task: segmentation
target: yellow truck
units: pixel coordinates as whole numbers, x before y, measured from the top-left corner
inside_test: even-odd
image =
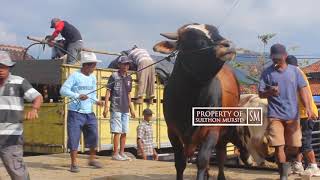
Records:
[[[59,89],[63,83],[71,73],[79,69],[79,66],[69,65],[63,64],[61,60],[30,60],[26,61],[19,61],[12,70],[12,73],[24,77],[32,83],[44,96],[45,102],[41,108],[39,115],[39,119],[31,121],[24,121],[24,146],[25,152],[38,153],[60,153],[67,152],[67,135],[66,128],[68,99],[59,96]],[[155,84],[155,98],[152,104],[143,103],[143,104],[134,105],[134,109],[136,113],[136,118],[130,120],[130,131],[127,136],[127,148],[136,148],[136,129],[139,123],[143,119],[142,112],[147,107],[154,111],[153,129],[155,148],[161,149],[171,147],[167,134],[167,127],[163,115],[163,91],[164,87],[157,76]],[[100,107],[93,107],[98,121],[98,151],[107,150],[112,150],[112,137],[110,131],[110,117],[104,118],[102,115],[103,109]],[[94,74],[97,80],[97,89],[103,88],[97,91],[98,98],[104,101],[105,91],[105,87],[110,76],[117,69],[103,69],[97,68]],[[132,74],[133,83],[132,98],[136,92],[137,88],[136,74]],[[83,152],[86,150],[83,143],[83,138],[82,138],[78,149]],[[230,144],[228,147],[228,154],[234,154],[234,147]],[[25,110],[29,109],[31,104],[25,104]]]

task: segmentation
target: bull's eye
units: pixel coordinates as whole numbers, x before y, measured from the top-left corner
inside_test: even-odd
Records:
[[[201,48],[202,47],[206,47],[208,43],[207,41],[201,40],[200,43]]]

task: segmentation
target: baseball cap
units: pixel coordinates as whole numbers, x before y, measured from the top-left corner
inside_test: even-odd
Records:
[[[15,62],[12,61],[8,52],[4,51],[0,51],[0,64],[2,64],[6,66],[11,67],[15,65]]]
[[[119,65],[120,64],[131,63],[131,60],[127,57],[129,56],[120,56],[118,60]]]
[[[292,55],[288,55],[286,61],[287,64],[292,64],[290,65],[298,66],[298,61],[296,57]]]
[[[270,50],[270,54],[271,58],[276,58],[274,59],[280,58],[284,55],[288,53],[287,52],[285,46],[281,44],[275,44],[271,46]]]
[[[144,109],[143,114],[144,115],[152,115],[153,114],[152,110],[151,110],[147,108],[148,109]]]
[[[58,18],[54,18],[51,20],[51,24],[50,28],[54,28],[55,27],[55,23],[61,20]]]
[[[81,64],[90,63],[95,63],[102,62],[102,61],[97,59],[95,53],[91,52],[87,52],[81,51]]]

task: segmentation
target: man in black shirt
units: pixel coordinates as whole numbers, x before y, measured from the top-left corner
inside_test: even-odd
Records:
[[[70,64],[75,64],[77,60],[78,54],[83,46],[82,37],[78,29],[76,28],[71,24],[66,21],[63,21],[58,18],[54,18],[51,20],[51,24],[50,28],[54,28],[55,30],[52,35],[47,36],[46,39],[52,47],[52,41],[60,34],[65,40],[66,45],[68,53],[67,59],[67,63]]]

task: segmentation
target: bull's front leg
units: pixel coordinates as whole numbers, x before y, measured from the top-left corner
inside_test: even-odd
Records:
[[[217,143],[219,135],[219,133],[215,132],[210,132],[204,141],[201,145],[197,160],[197,166],[198,170],[197,175],[197,180],[204,180],[209,179],[209,175],[208,173],[209,167],[209,163],[211,155],[213,149]]]
[[[174,151],[174,156],[176,172],[176,180],[183,180],[183,174],[186,167],[186,163],[187,161],[186,157],[184,153],[183,145],[178,136],[173,132],[172,132],[169,127],[168,131],[168,135]]]
[[[226,178],[225,179],[224,169],[224,165],[226,158],[226,144],[228,143],[224,142],[221,142],[220,144],[220,141],[218,145],[217,143],[216,150],[216,154],[218,165],[219,170],[217,179],[220,180],[225,180]]]

